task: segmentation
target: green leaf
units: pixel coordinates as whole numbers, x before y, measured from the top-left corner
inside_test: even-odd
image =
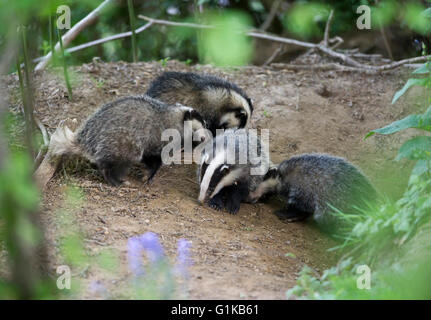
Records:
[[[407,81],[403,88],[396,92],[393,98],[392,103],[392,104],[396,102],[409,88],[415,85],[424,86],[428,80],[427,78],[421,79],[412,78]]]
[[[405,142],[400,148],[397,157],[394,159],[398,161],[403,158],[407,158],[411,160],[419,160],[428,158],[431,154],[431,137],[427,136],[419,136]]]
[[[412,171],[411,175],[415,175],[419,176],[423,174],[428,171],[430,166],[429,164],[429,160],[427,159],[425,160],[418,160],[415,165]]]
[[[425,63],[415,70],[414,69],[413,74],[426,74],[431,72],[430,66],[428,62],[426,63]]]
[[[418,128],[421,124],[422,116],[420,115],[410,115],[400,120],[394,122],[382,128],[376,129],[369,132],[367,134],[364,139],[366,139],[372,135],[376,133],[383,134],[385,135],[394,133],[409,128]]]

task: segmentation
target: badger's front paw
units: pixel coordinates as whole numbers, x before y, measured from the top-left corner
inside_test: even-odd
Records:
[[[208,203],[209,207],[218,211],[222,210],[224,206],[223,201],[224,200],[220,197],[214,196],[216,197],[211,198]]]
[[[235,199],[229,198],[228,198],[226,202],[226,210],[231,214],[235,214],[239,211],[241,202],[236,201]]]

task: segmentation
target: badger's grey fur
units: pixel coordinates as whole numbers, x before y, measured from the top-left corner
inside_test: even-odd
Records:
[[[335,208],[346,214],[359,214],[361,210],[366,208],[376,201],[377,194],[373,186],[361,171],[343,158],[322,154],[304,154],[294,156],[282,162],[266,174],[264,180],[250,196],[252,201],[256,201],[263,195],[270,192],[274,192],[283,198],[285,202],[285,207],[275,213],[282,219],[293,221],[303,220],[312,214],[315,221],[323,228],[330,228],[339,224],[336,214],[332,214]]]
[[[66,127],[54,134],[51,140],[51,153],[57,156],[70,153],[82,155],[92,162],[96,164],[106,181],[114,185],[121,184],[122,178],[127,172],[131,165],[140,162],[144,163],[149,170],[149,182],[162,164],[161,155],[162,149],[166,143],[161,140],[162,132],[166,129],[177,129],[184,140],[184,121],[192,121],[192,132],[204,128],[202,117],[194,109],[180,105],[168,105],[147,96],[133,96],[122,98],[102,106],[84,122],[78,130],[74,133]],[[201,139],[206,138],[203,134]]]
[[[152,81],[146,93],[148,95],[170,104],[179,103],[192,107],[200,113],[206,122],[207,128],[215,135],[216,129],[239,128],[243,128],[249,125],[250,120],[253,110],[251,99],[238,87],[234,84],[217,77],[209,75],[201,75],[194,73],[170,72],[165,72]]]
[[[198,179],[200,186],[199,202],[203,203],[209,198],[209,206],[220,211],[223,207],[233,215],[239,210],[241,202],[249,202],[249,193],[254,190],[262,181],[267,171],[272,165],[268,154],[264,146],[261,141],[254,132],[244,129],[235,130],[231,129],[224,132],[208,142],[204,145],[197,173]]]

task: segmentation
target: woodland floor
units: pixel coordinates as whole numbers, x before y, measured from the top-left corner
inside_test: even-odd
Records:
[[[73,210],[74,220],[83,233],[86,254],[93,256],[109,248],[120,256],[120,265],[115,276],[106,274],[96,266],[90,265],[84,270],[73,270],[84,284],[80,298],[100,298],[87,287],[96,280],[105,286],[112,297],[122,296],[116,289],[128,279],[126,249],[127,238],[150,231],[158,234],[169,258],[175,260],[177,239],[184,238],[191,241],[193,265],[190,270],[189,299],[284,299],[286,290],[294,285],[299,272],[305,264],[319,272],[336,262],[336,253],[326,251],[337,243],[318,230],[309,222],[286,224],[271,213],[277,207],[270,203],[243,204],[237,216],[212,210],[197,203],[198,188],[195,175],[195,165],[163,166],[149,188],[134,173],[129,177],[128,184],[117,188],[106,185],[96,171],[87,167],[82,171],[71,165],[56,174],[44,193],[41,212],[48,241],[52,271],[64,261],[57,247],[62,235],[56,222],[58,212],[64,205],[64,191],[68,182],[83,189],[84,201]],[[410,113],[420,103],[403,98],[391,106],[392,95],[403,85],[407,72],[398,71],[382,75],[369,76],[364,74],[329,71],[303,71],[297,72],[275,68],[248,67],[228,70],[206,66],[189,66],[169,60],[164,68],[158,63],[111,63],[95,62],[72,68],[73,102],[68,101],[63,79],[51,71],[36,74],[35,82],[36,100],[35,113],[52,133],[60,119],[76,118],[79,124],[100,105],[122,96],[144,93],[151,79],[164,70],[206,72],[221,76],[243,88],[253,100],[255,109],[252,119],[252,128],[270,128],[270,150],[273,162],[277,163],[290,156],[306,152],[323,152],[344,157],[360,167],[378,188],[395,197],[401,193],[407,181],[403,172],[408,169],[407,163],[395,163],[393,159],[406,134],[372,137],[363,142],[363,137],[369,130],[381,127]],[[10,93],[10,108],[19,113],[18,84],[16,77],[10,76],[7,83]],[[296,258],[284,255],[291,252]]]

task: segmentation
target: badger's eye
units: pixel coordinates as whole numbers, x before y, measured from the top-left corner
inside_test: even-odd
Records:
[[[237,111],[235,114],[236,118],[239,119],[239,128],[244,128],[247,122],[247,113],[246,115],[245,111]]]

